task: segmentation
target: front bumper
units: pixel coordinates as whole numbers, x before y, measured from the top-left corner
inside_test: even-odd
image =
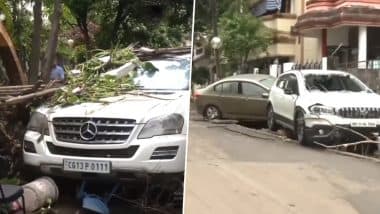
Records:
[[[305,115],[305,134],[310,137],[314,141],[328,145],[343,143],[360,141],[365,139],[358,134],[361,134],[370,138],[375,136],[380,130],[380,119],[357,119],[343,118],[335,116],[325,116]]]
[[[40,134],[32,131],[27,131],[24,138],[24,142],[32,143],[35,149],[35,153],[30,152],[26,152],[24,147],[23,157],[25,165],[38,168],[42,173],[61,176],[62,175],[69,177],[99,176],[112,177],[135,177],[144,176],[148,174],[162,174],[183,173],[185,166],[186,144],[186,135],[182,134],[175,135],[159,136],[148,139],[139,139],[133,140],[129,143],[110,145],[96,145],[96,149],[101,156],[96,158],[92,152],[95,147],[88,145],[59,142],[55,142],[53,138],[49,136],[45,136],[41,139]],[[106,175],[75,172],[63,171],[63,159],[70,159],[92,161],[107,161],[111,162],[111,173]],[[175,157],[170,159],[151,159],[152,155],[155,150],[164,147],[178,147]],[[125,158],[120,157],[110,158],[104,155],[104,151],[110,150],[127,149],[133,146],[138,147],[132,154]],[[61,154],[52,153],[52,145],[60,149]],[[82,155],[78,155],[78,151],[82,152]]]

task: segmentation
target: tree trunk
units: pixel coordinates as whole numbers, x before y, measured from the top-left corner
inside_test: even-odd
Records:
[[[248,62],[249,52],[247,52],[247,54],[246,52],[242,58],[241,65],[241,72],[244,73],[248,73],[249,69],[248,71]]]
[[[83,36],[84,42],[86,46],[86,49],[89,50],[91,49],[91,39],[89,35],[88,27],[87,22],[87,18],[83,19],[77,18],[77,22]]]
[[[52,18],[52,26],[50,34],[46,53],[45,57],[45,61],[42,72],[43,71],[42,75],[44,80],[46,81],[49,79],[49,75],[51,71],[54,60],[56,56],[56,50],[58,45],[58,41],[59,25],[62,14],[62,0],[55,0],[54,8],[54,12]]]
[[[117,14],[114,21],[113,30],[112,36],[113,42],[117,41],[118,33],[120,26],[122,22],[126,17],[127,16],[126,9],[127,1],[123,0],[119,0],[117,10]]]
[[[40,55],[41,39],[42,19],[42,0],[35,0],[35,4],[33,9],[34,19],[34,28],[32,42],[31,60],[29,76],[29,82],[31,83],[35,83],[38,79],[39,72],[40,70]]]

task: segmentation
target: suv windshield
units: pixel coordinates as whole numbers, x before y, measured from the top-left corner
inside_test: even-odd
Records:
[[[152,72],[146,71],[141,69],[137,71],[136,77],[134,79],[135,84],[138,85],[141,90],[189,90],[190,72],[190,61],[187,57],[182,59],[178,59],[162,60],[149,61],[158,69],[156,72]]]
[[[305,76],[305,83],[307,90],[317,90],[326,92],[327,91],[348,91],[357,92],[364,91],[365,89],[363,85],[358,81],[357,80],[350,77],[350,75],[324,75],[310,74]]]

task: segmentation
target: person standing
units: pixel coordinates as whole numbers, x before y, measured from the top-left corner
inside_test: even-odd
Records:
[[[63,83],[65,79],[65,73],[63,67],[58,62],[58,57],[56,57],[54,64],[51,71],[50,78],[51,81],[61,82]]]

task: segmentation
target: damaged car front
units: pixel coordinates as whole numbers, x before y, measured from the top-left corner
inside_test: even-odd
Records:
[[[100,177],[137,178],[148,175],[182,175],[185,167],[185,162],[189,100],[189,88],[190,60],[188,56],[150,61],[158,71],[153,73],[138,69],[133,75],[137,89],[118,96],[105,98],[97,102],[88,102],[65,107],[59,106],[42,106],[35,111],[31,118],[24,138],[23,155],[25,165],[35,168],[45,174],[73,177]]]
[[[304,86],[307,92],[297,100],[297,105],[303,107],[304,115],[304,135],[310,143],[312,141],[326,145],[336,145],[364,140],[367,138],[376,140],[380,129],[380,96],[375,93],[357,78],[345,72],[339,72],[327,71],[324,73],[312,73],[304,74]]]

